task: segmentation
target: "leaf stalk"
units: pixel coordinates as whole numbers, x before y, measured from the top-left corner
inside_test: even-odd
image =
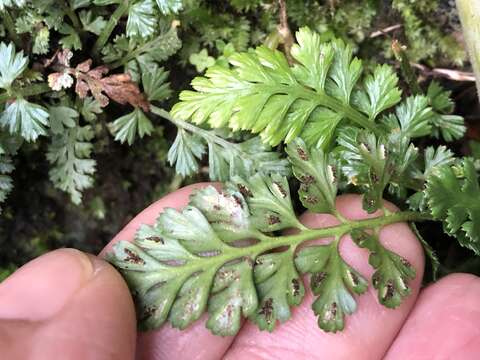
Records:
[[[129,8],[129,0],[122,0],[110,18],[108,22],[101,32],[94,45],[92,51],[95,56],[98,56],[99,52],[105,45],[114,29],[117,25],[119,21],[127,12]]]
[[[302,243],[308,241],[324,238],[334,237],[334,241],[339,242],[342,236],[354,230],[358,230],[375,228],[380,228],[387,225],[400,222],[419,221],[431,220],[430,214],[410,211],[391,213],[393,214],[389,215],[360,220],[349,220],[341,224],[317,229],[307,229],[293,235],[277,236],[272,237],[262,234],[261,241],[254,245],[243,247],[235,247],[227,246],[228,250],[216,256],[202,258],[203,261],[195,261],[185,266],[179,267],[179,272],[184,273],[186,268],[191,272],[204,270],[206,266],[217,269],[227,262],[242,258],[250,258],[254,260],[260,255],[269,251],[282,247],[287,246],[291,248],[295,248]]]

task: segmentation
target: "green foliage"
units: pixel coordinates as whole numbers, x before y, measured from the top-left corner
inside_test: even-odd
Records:
[[[111,262],[121,270],[136,297],[141,326],[154,329],[167,321],[182,330],[208,310],[207,327],[215,334],[226,336],[238,333],[242,316],[247,317],[261,329],[271,331],[291,317],[291,308],[301,303],[305,293],[301,274],[310,274],[310,287],[316,298],[312,305],[321,329],[331,332],[343,330],[346,325],[346,316],[356,312],[356,297],[366,292],[369,282],[343,260],[338,249],[342,236],[349,234],[358,246],[370,252],[369,262],[374,270],[372,281],[380,303],[389,308],[397,308],[411,293],[409,282],[416,278],[416,271],[408,261],[382,245],[379,239],[380,229],[393,218],[417,220],[434,218],[445,221],[448,233],[460,235],[460,243],[477,251],[475,207],[466,200],[478,197],[478,177],[472,162],[466,159],[464,168],[451,167],[455,160],[452,152],[444,146],[419,148],[415,139],[442,136],[447,142],[464,134],[463,119],[451,115],[452,105],[449,94],[433,82],[425,94],[402,97],[398,77],[390,66],[376,65],[371,73],[362,77],[362,62],[354,57],[352,47],[338,38],[326,43],[320,35],[307,28],[300,28],[290,54],[296,61],[291,66],[282,52],[263,45],[246,52],[235,52],[228,55],[228,63],[217,62],[208,68],[204,77],[197,77],[191,82],[195,91],[184,91],[170,113],[153,106],[154,113],[175,123],[179,129],[168,159],[183,176],[199,171],[199,162],[208,153],[210,179],[228,180],[221,191],[211,187],[196,191],[183,211],[168,209],[161,214],[153,227],[142,226],[133,243],[120,242],[110,256]],[[249,142],[265,146],[284,147],[293,174],[300,184],[297,195],[303,207],[313,212],[330,214],[337,218],[339,225],[317,230],[309,229],[298,221],[292,202],[288,178],[280,175],[279,170],[261,171],[262,165],[247,171],[232,159],[254,157],[255,151],[244,150],[240,156],[235,152]],[[376,216],[370,220],[358,221],[345,219],[336,209],[335,200],[338,191],[350,190],[351,185],[363,194],[363,209]],[[417,211],[393,214],[383,206],[386,189],[393,196]],[[330,237],[335,240],[319,245],[298,246],[306,241]],[[279,230],[298,229],[294,235],[279,235]],[[429,254],[437,261],[429,244],[424,243]],[[283,161],[278,156],[267,155],[271,161]],[[242,143],[235,139],[254,136]],[[459,196],[465,197],[457,204]]]
[[[286,150],[292,163],[293,172],[296,178],[300,181],[301,185],[299,192],[300,199],[304,207],[312,211],[322,213],[335,213],[335,200],[337,192],[337,184],[338,180],[335,175],[336,168],[321,149],[312,148],[310,152],[304,142],[298,138],[289,144]]]
[[[386,65],[375,67],[374,73],[366,78],[365,83],[365,91],[357,93],[355,100],[359,109],[363,112],[368,115],[370,119],[375,119],[378,114],[398,103],[401,99],[401,92],[398,88],[398,78],[392,69],[392,68]]]
[[[411,290],[407,284],[407,281],[415,279],[415,270],[409,262],[395,253],[387,249],[380,243],[378,233],[370,234],[361,230],[352,232],[352,238],[360,247],[368,249],[370,253],[369,260],[370,265],[376,270],[372,277],[372,282],[374,287],[378,292],[378,299],[380,303],[390,308],[394,308],[400,305],[405,297],[411,294]]]
[[[115,140],[132,145],[136,139],[152,135],[154,126],[147,113],[151,102],[160,104],[170,97],[172,93],[168,80],[169,74],[161,65],[180,48],[181,42],[177,35],[177,24],[162,14],[172,15],[181,9],[183,3],[178,0],[161,1],[145,0],[132,2],[124,9],[124,2],[114,1],[68,1],[61,4],[51,0],[34,3],[27,1],[4,1],[0,4],[8,31],[0,36],[0,93],[0,126],[14,138],[20,136],[28,142],[39,142],[41,137],[52,138],[46,158],[50,164],[49,176],[54,186],[68,194],[74,204],[80,205],[83,191],[92,187],[96,170],[94,156],[106,140],[107,133],[103,129],[102,123],[107,120],[109,129]],[[13,184],[9,175],[13,169],[13,165],[5,165],[2,175],[2,202]],[[101,49],[104,53],[103,62],[93,61],[90,46],[95,41],[106,41]],[[105,108],[110,100],[123,104],[132,104],[131,108]],[[11,157],[15,154],[6,153],[5,164],[12,164]],[[122,68],[107,76],[106,66],[112,69]],[[114,10],[114,16],[109,16],[109,10]],[[13,32],[23,35],[15,37]],[[9,36],[14,42],[6,41]],[[93,97],[85,97],[89,92]],[[110,35],[115,31],[116,37]]]
[[[44,108],[36,104],[31,103],[22,98],[18,98],[12,103],[7,105],[4,111],[0,115],[0,125],[8,130],[12,134],[18,134],[28,141],[35,141],[39,136],[47,134],[45,127],[49,124],[48,120],[49,114]]]
[[[339,40],[330,44],[321,43],[319,35],[304,27],[297,34],[298,45],[292,47],[292,56],[300,63],[290,68],[284,54],[261,45],[254,52],[233,54],[229,59],[232,69],[214,66],[207,70],[206,77],[193,79],[192,85],[197,92],[185,91],[180,94],[181,102],[177,103],[172,110],[172,115],[184,119],[190,119],[197,124],[207,123],[214,128],[227,126],[234,130],[249,130],[260,135],[264,142],[274,146],[282,141],[289,142],[298,136],[308,138],[314,143],[319,141],[319,136],[314,136],[309,125],[323,113],[319,109],[328,108],[338,114],[345,113],[360,122],[369,121],[349,106],[351,94],[361,72],[361,61],[352,58],[352,49]],[[336,119],[330,126],[332,133],[340,119]],[[327,142],[320,146],[329,146]]]
[[[188,206],[182,212],[167,208],[152,226],[143,225],[137,233],[134,243],[118,242],[110,259],[122,272],[136,295],[138,311],[142,326],[147,329],[155,328],[168,321],[175,327],[182,329],[197,320],[207,309],[210,315],[206,325],[213,333],[224,336],[237,334],[242,316],[248,317],[262,329],[272,331],[279,322],[286,322],[291,316],[291,307],[301,304],[305,292],[300,273],[311,273],[311,288],[318,296],[313,305],[314,312],[319,316],[319,326],[326,331],[336,331],[344,328],[344,316],[355,311],[356,303],[352,293],[361,294],[367,290],[367,283],[361,275],[343,261],[338,251],[338,240],[326,245],[305,247],[295,255],[296,245],[300,242],[318,237],[320,233],[306,228],[295,219],[286,179],[278,176],[263,178],[259,174],[248,181],[237,178],[221,192],[210,186],[194,193]],[[404,274],[409,280],[412,276],[412,269],[405,275],[407,265],[396,272],[399,256],[383,248],[383,253],[375,255],[383,262],[378,277],[388,285],[392,275],[397,282]],[[302,229],[302,236],[272,237],[266,234],[273,230],[283,229],[291,226]],[[398,296],[389,292],[382,295],[388,305],[397,304]],[[344,231],[339,226],[324,236],[335,234],[338,238]],[[242,245],[235,242],[246,237],[259,240]],[[285,251],[266,252],[286,245],[290,246]],[[364,224],[351,222],[352,229]]]
[[[19,254],[37,255],[53,246],[75,246],[94,252],[101,242],[86,245],[89,238],[110,239],[126,218],[167,192],[187,183],[207,179],[225,182],[221,191],[210,186],[193,194],[188,207],[182,211],[167,209],[152,226],[141,226],[134,243],[120,242],[110,260],[122,270],[135,296],[141,326],[154,329],[167,321],[181,330],[208,311],[207,327],[215,334],[234,336],[246,317],[268,332],[291,317],[292,307],[300,305],[306,291],[302,278],[306,273],[315,298],[312,306],[322,330],[336,332],[348,326],[348,316],[356,311],[356,298],[367,290],[368,281],[344,261],[338,249],[344,235],[350,234],[359,246],[368,250],[374,273],[372,280],[381,304],[395,308],[411,293],[409,282],[416,276],[413,266],[380,243],[378,235],[383,225],[402,221],[441,220],[447,233],[456,236],[461,244],[478,252],[478,221],[473,200],[478,197],[477,162],[455,158],[462,147],[454,145],[455,153],[442,144],[460,139],[466,130],[462,117],[455,115],[450,93],[435,82],[412,94],[390,65],[376,65],[377,60],[392,59],[388,36],[379,29],[399,24],[391,35],[403,39],[410,60],[434,67],[461,63],[464,54],[452,40],[455,35],[438,14],[440,2],[395,0],[391,9],[371,0],[331,2],[287,0],[288,22],[297,35],[288,57],[278,49],[288,48],[278,31],[278,2],[255,0],[204,1],[192,0],[112,0],[38,1],[0,0],[0,203],[16,188],[3,207],[0,262],[8,264]],[[335,207],[336,194],[348,192],[362,193],[364,210],[373,214],[369,220],[355,221],[344,218]],[[296,217],[303,209],[336,217],[339,225],[323,229],[307,229]],[[184,91],[171,113],[165,111],[188,81],[206,70],[205,76],[193,79],[193,91]],[[383,206],[384,196],[410,210],[392,213]],[[52,186],[66,193],[72,201],[68,203]],[[319,238],[328,239],[314,245],[302,243]],[[282,235],[281,231],[293,227],[299,232]],[[427,252],[433,256],[432,248],[424,241]]]
[[[138,108],[132,112],[117,119],[110,125],[110,129],[116,140],[120,141],[121,143],[128,142],[129,146],[133,144],[137,133],[139,137],[142,138],[146,135],[150,135],[153,129],[153,125],[146,115]]]
[[[477,172],[472,159],[465,158],[458,167],[443,166],[432,172],[428,179],[426,191],[428,206],[434,218],[443,222],[444,229],[447,234],[455,236],[461,245],[473,250],[476,254],[480,254],[480,211],[478,199],[480,198],[480,191]]]
[[[3,60],[0,64],[0,87],[8,91],[14,80],[18,78],[23,72],[26,68],[28,64],[28,57],[23,56],[23,52],[16,53],[14,45],[11,43],[7,45],[3,41],[0,45],[0,58]]]
[[[156,2],[161,12],[166,15],[171,13],[175,13],[179,12],[182,8],[182,0],[156,0]]]
[[[142,1],[135,2],[129,7],[127,27],[126,28],[126,35],[129,37],[149,37],[155,32],[156,20],[154,12],[154,5],[153,0],[140,0]]]
[[[50,178],[54,185],[61,190],[66,192],[70,195],[71,201],[75,204],[80,204],[82,197],[82,191],[92,186],[93,182],[92,176],[95,171],[96,161],[90,158],[93,146],[90,142],[94,136],[91,126],[87,125],[82,127],[77,126],[74,122],[74,124],[65,124],[67,129],[59,134],[53,137],[46,157],[53,166],[49,173]]]
[[[287,160],[281,158],[278,152],[272,151],[271,147],[263,143],[259,137],[254,137],[239,143],[230,142],[218,135],[213,131],[209,131],[198,128],[182,121],[173,119],[166,111],[153,107],[152,112],[174,122],[179,128],[174,142],[168,153],[168,161],[175,166],[176,171],[183,176],[191,175],[198,171],[200,162],[208,147],[209,169],[209,176],[211,180],[225,181],[237,175],[247,178],[256,173],[289,175],[290,171]]]
[[[326,331],[333,332],[344,330],[344,321],[345,315],[350,315],[356,311],[356,302],[351,293],[362,295],[367,289],[367,283],[365,279],[345,262],[341,258],[338,248],[338,240],[327,245],[307,247],[301,250],[296,259],[296,264],[300,271],[311,274],[310,281],[310,285],[313,293],[318,296],[312,306],[314,313],[319,316],[318,321],[319,327]]]
[[[429,99],[430,105],[435,112],[432,122],[435,137],[441,137],[448,142],[462,138],[466,131],[465,125],[461,116],[450,114],[453,112],[454,106],[453,102],[450,97],[452,91],[447,91],[440,86],[437,82],[433,81],[429,85],[426,96]]]

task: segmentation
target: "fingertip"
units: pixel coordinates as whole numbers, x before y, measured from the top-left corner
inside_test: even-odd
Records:
[[[130,359],[134,356],[136,333],[136,326],[134,306],[128,289],[118,272],[108,263],[96,257],[71,249],[61,249],[42,256],[24,266],[0,286],[0,333],[7,334],[12,341],[2,345],[2,354],[9,358],[56,359],[60,357],[71,359]]]
[[[90,255],[95,271],[92,279],[78,290],[62,310],[43,324],[34,340],[32,358],[55,358],[56,354],[63,354],[64,358],[73,359],[111,359],[128,360],[134,358],[136,338],[136,318],[134,305],[128,288],[119,273],[109,264],[103,260]],[[63,341],[58,341],[59,337]]]
[[[80,288],[90,281],[95,272],[95,265],[87,255],[75,249],[58,249],[39,257],[24,265],[4,281],[0,285],[0,319],[19,319],[33,321],[38,321],[46,319],[52,316],[60,310]]]
[[[480,301],[480,278],[474,275],[457,273],[446,276],[422,291],[413,310],[401,330],[396,340],[389,349],[386,360],[404,359],[413,355],[420,359],[431,359],[439,357],[443,359],[477,359],[480,352],[480,344],[477,339],[480,334],[480,313],[478,305]]]

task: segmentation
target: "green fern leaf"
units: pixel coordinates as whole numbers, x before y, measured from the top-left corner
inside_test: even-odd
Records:
[[[365,90],[355,94],[354,100],[361,111],[368,115],[370,119],[374,119],[383,111],[397,104],[401,99],[401,90],[397,87],[398,83],[398,77],[389,65],[382,65],[376,67],[373,74],[367,77],[364,84]]]
[[[63,47],[64,48],[76,50],[81,50],[82,48],[82,43],[79,35],[77,31],[73,27],[66,23],[62,23],[61,27],[57,30],[63,35],[65,35],[59,41],[59,42]]]
[[[109,124],[109,128],[112,133],[115,137],[115,140],[119,141],[122,143],[126,142],[130,145],[133,144],[137,135],[142,138],[146,135],[150,135],[153,130],[153,126],[149,118],[145,115],[141,109],[137,108],[134,111],[115,120],[113,123]]]
[[[176,172],[182,176],[188,176],[197,172],[199,167],[198,162],[203,156],[205,152],[205,147],[201,138],[195,135],[191,135],[183,129],[179,129],[176,137],[168,153],[168,160],[171,165],[175,165]]]
[[[84,119],[88,122],[92,122],[96,120],[98,115],[102,113],[104,111],[103,110],[100,104],[95,98],[91,97],[87,97],[82,101],[81,105],[80,112]]]
[[[48,149],[47,158],[53,166],[49,172],[50,179],[57,188],[69,194],[72,202],[77,205],[81,203],[82,197],[82,192],[93,185],[93,178],[92,176],[95,172],[96,161],[90,158],[93,146],[90,142],[94,135],[90,125],[82,127],[76,126],[65,131],[60,134],[53,137],[52,142]]]
[[[101,16],[95,16],[92,11],[81,11],[79,15],[79,18],[82,24],[83,28],[83,30],[93,33],[93,34],[100,35],[104,27],[107,25],[107,21]]]
[[[173,13],[178,13],[182,8],[182,0],[156,0],[156,2],[162,14],[167,15]]]
[[[429,86],[426,95],[428,97],[431,106],[435,112],[431,122],[433,126],[434,134],[438,138],[440,134],[444,140],[448,142],[461,138],[465,134],[466,130],[463,117],[456,115],[451,115],[454,108],[454,104],[451,98],[451,91],[444,90],[436,81],[432,81]]]
[[[116,245],[114,263],[121,269],[130,285],[136,292],[137,304],[142,324],[145,328],[156,328],[167,320],[175,327],[184,328],[200,317],[207,307],[210,314],[207,324],[215,333],[222,335],[233,335],[240,329],[240,314],[249,316],[257,307],[257,297],[253,283],[253,259],[243,258],[240,249],[227,244],[231,242],[227,231],[218,232],[198,208],[190,205],[181,212],[168,208],[158,219],[154,226],[143,226],[137,234],[135,245],[123,241]],[[215,211],[230,211],[242,213],[248,212],[244,203],[238,202],[242,195],[237,192],[218,193],[214,188],[210,187],[196,193],[195,195],[204,206],[208,204],[219,210],[215,210],[210,214],[215,217]],[[216,203],[218,197],[224,198],[224,203]],[[226,264],[226,258],[239,261]],[[212,301],[207,302],[211,290],[213,294]],[[234,289],[243,289],[248,291],[242,294]],[[224,227],[228,224],[217,224]],[[146,273],[153,275],[145,277]]]
[[[299,190],[299,197],[304,207],[314,212],[321,213],[335,213],[335,200],[337,192],[337,180],[335,174],[337,168],[329,162],[327,157],[322,150],[313,148],[310,152],[304,142],[299,137],[287,146],[287,153],[292,164],[293,172],[296,178],[301,182],[301,186]]]
[[[288,213],[284,220],[284,208],[292,209],[283,179],[275,177],[265,184],[260,176],[250,184],[239,180],[240,187],[236,189],[232,187],[219,192],[214,187],[208,187],[192,195],[191,205],[180,212],[170,208],[161,214],[154,226],[142,226],[136,236],[135,244],[121,242],[115,246],[115,256],[110,259],[120,268],[136,295],[139,314],[144,328],[158,327],[167,320],[175,327],[184,328],[199,318],[207,308],[210,315],[206,325],[215,333],[221,335],[235,335],[239,330],[242,316],[252,318],[263,329],[273,329],[277,320],[284,321],[291,317],[290,306],[299,304],[303,298],[304,290],[293,260],[294,252],[290,250],[280,253],[248,256],[248,247],[237,247],[234,241],[247,237],[259,237],[259,229],[272,229],[259,217],[261,209],[272,204],[284,227],[289,226]],[[240,191],[247,192],[250,202],[246,201]],[[251,217],[249,209],[255,214]]]
[[[50,129],[54,135],[62,134],[66,128],[72,128],[76,126],[79,114],[76,110],[66,106],[52,106],[48,108],[49,113],[50,125]]]
[[[141,37],[145,38],[150,36],[154,34],[157,23],[154,11],[154,5],[153,0],[141,0],[134,3],[129,7],[128,18],[126,30],[126,35],[129,37]]]
[[[373,287],[378,290],[378,298],[380,303],[390,308],[396,308],[402,303],[403,299],[411,293],[411,289],[408,285],[408,281],[415,279],[415,271],[409,262],[395,253],[385,248],[380,242],[377,234],[370,234],[362,230],[358,230],[351,233],[352,238],[359,246],[370,250],[369,263],[376,270],[372,278]]]
[[[438,168],[431,174],[427,180],[426,191],[427,203],[433,217],[443,222],[445,232],[456,237],[461,245],[472,250],[477,254],[480,254],[480,200],[480,189],[478,181],[478,176],[472,159],[466,158],[462,161],[459,178],[451,166],[445,166]]]
[[[398,121],[400,130],[403,136],[413,138],[428,135],[431,130],[431,121],[433,114],[432,110],[429,106],[427,97],[418,95],[409,97],[401,104],[396,109],[396,118]]]
[[[363,230],[369,220],[346,223],[346,219],[336,228],[308,229],[295,218],[286,179],[278,175],[268,177],[257,174],[246,181],[236,176],[220,191],[211,186],[196,191],[191,195],[189,205],[183,210],[165,209],[154,225],[141,225],[133,242],[119,241],[108,258],[123,274],[134,295],[141,327],[145,329],[157,328],[167,321],[181,330],[199,319],[203,312],[208,311],[207,327],[216,335],[233,336],[239,331],[242,317],[248,317],[263,330],[271,331],[280,323],[287,321],[291,316],[291,307],[299,305],[305,294],[301,273],[311,273],[310,283],[314,294],[318,296],[313,305],[313,310],[319,317],[319,326],[326,331],[335,332],[345,327],[345,315],[352,314],[356,308],[355,294],[360,295],[367,290],[367,281],[341,258],[338,248],[341,236],[353,229]],[[377,268],[379,289],[388,307],[408,294],[406,289],[397,290],[403,296],[392,300],[389,283],[393,275],[396,282],[400,276],[405,276],[404,286],[413,272],[404,261],[376,243],[360,244],[372,250],[372,264]],[[301,242],[334,235],[335,240],[327,245],[305,247],[295,252]],[[288,236],[269,235],[274,231],[296,227],[301,232]],[[313,164],[322,168],[326,164],[315,160]],[[386,295],[381,292],[385,286],[389,289]],[[409,273],[397,263],[409,268]]]
[[[352,57],[352,49],[339,40],[329,44],[321,43],[319,35],[306,28],[302,28],[297,33],[298,44],[292,48],[292,56],[299,62],[291,68],[283,54],[278,51],[262,46],[251,52],[233,54],[228,59],[233,68],[226,68],[216,65],[208,69],[205,77],[197,77],[191,82],[195,91],[183,91],[180,96],[181,101],[173,107],[172,114],[179,119],[189,119],[198,125],[207,122],[214,128],[227,126],[234,130],[248,130],[254,133],[259,133],[264,142],[274,146],[283,141],[288,143],[298,136],[307,139],[310,144],[316,143],[323,147],[327,146],[337,125],[342,118],[346,117],[368,128],[373,128],[373,124],[350,104],[350,97],[362,71],[361,61]],[[320,124],[325,110],[318,109],[328,109],[336,115],[324,120],[328,125],[319,125],[326,131],[316,131],[317,126],[312,126],[313,122]],[[389,86],[387,91],[396,91]]]
[[[275,231],[293,227],[302,229],[304,227],[298,220],[292,207],[289,188],[286,178],[274,173],[269,177],[264,177],[260,174],[256,174],[247,181],[235,176],[232,181],[240,190],[245,197],[251,213],[251,220],[255,228],[265,232]]]
[[[342,133],[338,139],[340,157],[344,162],[342,170],[352,184],[363,187],[365,191],[363,201],[364,209],[371,213],[377,210],[382,205],[383,193],[385,188],[391,179],[393,166],[391,164],[391,156],[387,157],[387,143],[386,139],[382,138],[377,139],[375,135],[368,132],[360,131],[355,128],[346,128]]]
[[[258,301],[255,287],[252,276],[252,262],[245,258],[237,263],[224,265],[217,273],[214,279],[211,291],[212,295],[208,303],[208,308],[209,318],[205,326],[215,334],[221,334],[225,336],[233,336],[237,334],[242,324],[242,317],[246,318],[252,315],[258,309]]]
[[[363,294],[367,289],[367,282],[361,275],[344,262],[339,253],[338,248],[338,240],[326,245],[308,247],[300,251],[296,259],[296,264],[300,272],[311,274],[310,281],[310,285],[313,293],[318,296],[312,306],[315,314],[318,315],[318,321],[319,327],[326,331],[333,332],[339,331],[344,329],[344,317],[353,313],[356,309],[356,303],[352,293],[359,294]]]
[[[154,63],[153,65],[148,67],[142,67],[142,83],[145,93],[147,96],[148,101],[161,101],[166,99],[170,96],[172,92],[167,81],[169,75],[169,71],[165,71],[164,67],[160,67]]]
[[[257,285],[257,291],[259,304],[257,311],[250,316],[250,319],[257,324],[260,330],[274,331],[278,319],[281,324],[291,318],[291,314],[290,307],[299,305],[303,299],[305,291],[302,281],[294,265],[294,251],[290,250],[281,253],[267,254],[261,256],[256,259],[256,265],[254,271],[254,278]]]
[[[7,45],[3,41],[0,45],[0,88],[9,89],[15,79],[17,79],[24,71],[28,65],[28,57],[23,56],[23,51],[16,53],[14,45],[11,43]]]
[[[0,115],[0,125],[8,129],[11,134],[18,134],[28,141],[35,141],[39,136],[47,134],[46,127],[49,126],[49,113],[41,106],[29,102],[22,98],[17,98],[14,102],[7,105],[5,109]]]

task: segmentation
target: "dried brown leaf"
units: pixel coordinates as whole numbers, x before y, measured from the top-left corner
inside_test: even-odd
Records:
[[[89,91],[89,87],[87,83],[85,81],[81,80],[77,80],[75,91],[79,96],[82,100],[83,99],[86,97],[87,97]]]
[[[74,80],[68,72],[57,72],[48,75],[48,84],[51,89],[55,91],[61,91],[59,90],[70,88],[73,84]]]
[[[88,59],[80,63],[74,68],[70,68],[70,62],[73,54],[68,48],[55,53],[52,57],[44,62],[44,68],[51,67],[57,72],[51,73],[48,77],[49,86],[54,90],[59,90],[73,86],[73,76],[76,80],[75,91],[78,95],[82,99],[88,96],[89,92],[99,102],[100,106],[104,107],[108,105],[110,99],[123,105],[129,104],[135,107],[139,107],[146,111],[150,111],[150,106],[145,96],[140,90],[136,83],[134,83],[129,74],[116,74],[105,77],[109,72],[109,68],[104,65],[99,66],[92,69],[92,59]]]
[[[102,79],[101,81],[103,85],[103,91],[113,100],[121,104],[126,104],[128,103],[136,107],[139,107],[148,112],[150,109],[149,104],[144,95],[132,80],[129,74],[116,74]]]
[[[92,59],[88,59],[88,60],[81,62],[83,63],[78,64],[76,68],[75,68],[77,71],[85,73],[89,71],[91,67],[92,61]]]
[[[53,65],[59,65],[65,67],[70,67],[70,62],[73,56],[73,54],[71,50],[67,49],[63,49],[61,50],[57,50],[51,58],[44,61],[44,68],[47,68]]]

